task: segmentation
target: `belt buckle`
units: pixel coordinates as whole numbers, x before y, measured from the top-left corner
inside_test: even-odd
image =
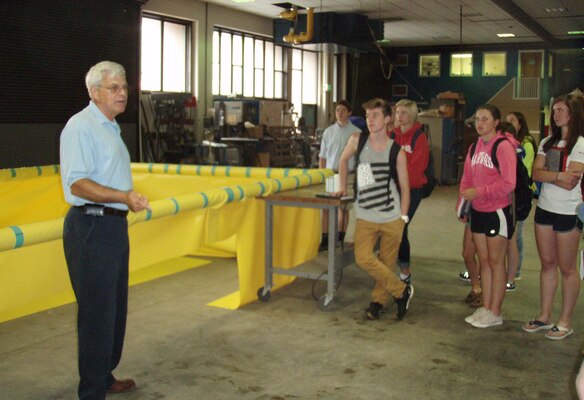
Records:
[[[83,213],[86,215],[101,217],[105,216],[105,206],[97,204],[85,204],[83,207]]]

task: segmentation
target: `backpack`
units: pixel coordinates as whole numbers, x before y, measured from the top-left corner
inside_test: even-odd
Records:
[[[399,152],[401,148],[397,143],[393,142],[392,143],[389,154],[390,178],[393,179],[399,192],[400,191],[399,180],[397,172],[397,159]],[[355,156],[355,170],[357,170],[360,160],[360,155],[367,141],[370,134],[366,131],[360,133],[357,149]],[[355,200],[357,197],[358,190],[357,185],[357,178],[355,178],[354,183],[354,194]],[[389,204],[389,186],[390,186],[388,181],[387,190],[387,201]]]
[[[422,198],[426,198],[430,196],[437,183],[435,177],[433,158],[432,152],[433,151],[429,150],[429,154],[428,163],[424,171],[427,181],[421,189],[422,191]],[[415,145],[420,135],[425,134],[422,129],[418,129],[414,134],[412,138],[411,145],[412,152],[414,151]],[[390,138],[395,140],[396,133],[392,131],[390,134]]]
[[[532,207],[532,197],[533,193],[531,189],[532,182],[527,170],[522,161],[521,155],[516,152],[517,157],[516,170],[516,185],[513,192],[512,201],[512,212],[516,221],[524,221],[528,216]],[[504,138],[498,138],[494,143],[492,148],[491,159],[496,169],[500,174],[499,164],[496,155],[498,145],[503,141],[508,139]],[[477,142],[474,142],[471,147],[471,151],[470,156],[472,161],[475,151]]]

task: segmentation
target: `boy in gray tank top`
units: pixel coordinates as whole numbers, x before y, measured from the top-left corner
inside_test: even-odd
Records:
[[[401,319],[406,315],[414,290],[413,286],[401,281],[394,271],[398,251],[404,227],[408,220],[407,214],[409,206],[410,196],[406,156],[403,150],[395,151],[396,157],[392,157],[392,147],[397,145],[387,135],[386,127],[391,121],[391,106],[384,100],[376,98],[363,104],[366,114],[367,126],[370,132],[366,140],[359,137],[368,133],[356,133],[352,135],[341,156],[339,165],[340,189],[336,196],[347,196],[347,180],[349,160],[356,155],[357,164],[355,206],[357,220],[354,238],[356,263],[375,279],[375,285],[372,292],[371,302],[366,312],[367,318],[371,320],[379,319],[382,310],[388,306],[390,295],[394,298],[398,309],[396,318]],[[374,247],[378,239],[380,240],[379,258],[375,255]]]

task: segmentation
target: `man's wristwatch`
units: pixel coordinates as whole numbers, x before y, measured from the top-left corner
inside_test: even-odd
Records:
[[[409,216],[407,215],[401,215],[401,219],[407,224],[409,223]]]

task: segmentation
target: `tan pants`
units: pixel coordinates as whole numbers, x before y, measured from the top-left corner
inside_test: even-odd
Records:
[[[406,286],[399,278],[393,270],[396,262],[399,247],[405,223],[401,218],[391,222],[380,224],[357,219],[356,223],[354,243],[355,247],[355,257],[356,263],[374,278],[376,282],[372,292],[372,302],[376,302],[386,306],[389,300],[390,295],[397,298],[402,296]],[[380,246],[379,259],[374,252],[374,247],[379,237],[380,239]]]

